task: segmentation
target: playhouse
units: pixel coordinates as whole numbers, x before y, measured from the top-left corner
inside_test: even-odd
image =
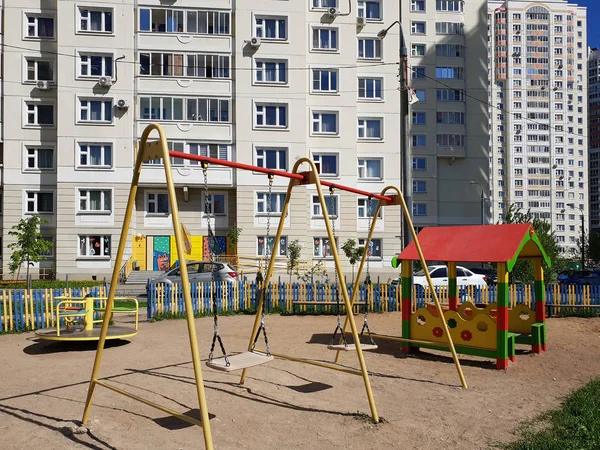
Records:
[[[443,319],[446,323],[457,352],[470,355],[495,358],[497,369],[507,369],[509,360],[515,362],[515,344],[529,344],[535,354],[546,350],[546,329],[545,318],[543,262],[550,266],[550,262],[531,224],[506,224],[501,225],[438,227],[424,228],[418,236],[425,260],[445,262],[448,268],[448,304],[445,308]],[[412,312],[412,262],[420,259],[415,245],[412,241],[393,261],[395,268],[401,263],[402,281],[402,339],[405,343],[403,349],[407,352],[415,348],[448,349],[441,318],[436,309],[425,307]],[[459,305],[456,274],[456,262],[469,263],[491,262],[497,264],[498,277],[496,301],[484,307],[467,300]],[[535,309],[522,304],[510,308],[508,276],[518,260],[531,260],[534,266],[535,282]]]

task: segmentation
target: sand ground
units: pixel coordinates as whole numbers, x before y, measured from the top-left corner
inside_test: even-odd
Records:
[[[517,361],[506,371],[496,371],[492,361],[464,356],[461,361],[469,389],[463,390],[449,354],[429,352],[407,357],[396,343],[383,343],[379,349],[365,354],[378,412],[385,421],[375,426],[364,417],[370,413],[362,377],[279,359],[250,370],[245,386],[238,385],[239,373],[227,374],[203,368],[215,449],[481,449],[514,439],[519,423],[558,406],[563,397],[600,374],[600,319],[549,319],[548,324],[549,351],[542,355],[530,354],[525,346],[519,346]],[[80,422],[96,345],[37,342],[34,333],[0,336],[0,432],[2,449],[204,449],[201,429],[101,387],[97,387],[87,433],[73,434],[64,430],[65,424]],[[182,320],[140,324],[140,333],[129,341],[109,345],[105,353],[100,377],[121,388],[181,412],[198,415],[186,322]],[[330,362],[335,354],[325,348],[335,324],[335,317],[317,316],[292,317],[268,316],[267,323],[272,351]],[[246,347],[253,316],[221,317],[221,331],[229,352],[241,351]],[[382,334],[398,334],[400,316],[396,313],[370,315],[371,328]],[[206,359],[212,334],[212,318],[196,319],[202,359]],[[358,367],[356,353],[345,353],[341,361],[344,366]]]

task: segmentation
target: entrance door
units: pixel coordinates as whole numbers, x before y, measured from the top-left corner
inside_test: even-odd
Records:
[[[170,265],[170,236],[154,236],[153,243],[153,270],[158,271],[165,271],[169,269]]]

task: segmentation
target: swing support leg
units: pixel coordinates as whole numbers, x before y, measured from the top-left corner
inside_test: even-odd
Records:
[[[356,349],[357,355],[364,384],[371,412],[372,421],[377,424],[379,419],[371,387],[365,360],[360,343],[357,327],[352,313],[352,309],[346,286],[344,282],[340,282],[341,290],[346,310],[346,321],[349,321]],[[311,177],[310,182],[316,185],[328,237],[332,244],[331,247],[337,273],[340,280],[343,280],[343,274],[335,240],[333,234],[326,203],[316,167],[312,160],[305,158],[301,158],[295,164],[292,173],[298,173],[299,166],[303,163],[309,164],[311,169]],[[299,184],[297,180],[291,179],[289,183],[276,237],[273,246],[271,257],[267,274],[264,281],[266,287],[272,275],[275,258],[278,248],[280,238],[283,231],[284,219],[286,216],[293,187]],[[250,337],[249,349],[251,348],[254,337],[260,324],[260,317],[264,306],[263,302],[264,294],[261,294],[257,306],[256,316],[251,336]],[[245,368],[240,379],[240,384],[244,383],[247,372]]]

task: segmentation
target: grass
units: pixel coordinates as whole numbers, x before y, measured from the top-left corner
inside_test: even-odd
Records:
[[[600,448],[600,378],[571,394],[563,403],[561,409],[544,414],[532,422],[525,424],[522,430],[522,437],[520,441],[505,446],[505,450],[571,450],[596,449]]]

